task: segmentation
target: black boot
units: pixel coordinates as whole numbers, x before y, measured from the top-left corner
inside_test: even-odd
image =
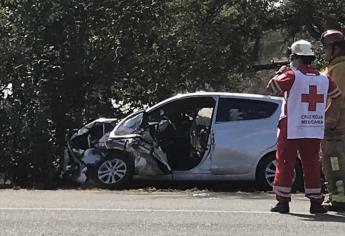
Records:
[[[322,203],[311,202],[310,208],[310,212],[311,214],[326,213],[327,211],[327,209],[320,204]]]
[[[289,203],[287,202],[285,203],[281,203],[279,202],[276,204],[277,205],[273,207],[269,210],[272,212],[287,213],[289,213]]]
[[[323,207],[328,210],[331,211],[341,212],[345,212],[345,203],[343,203],[331,202],[330,204],[326,206],[323,203]]]

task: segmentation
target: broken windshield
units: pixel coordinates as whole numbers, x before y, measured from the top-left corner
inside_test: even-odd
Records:
[[[144,112],[142,111],[139,113],[133,114],[122,121],[119,124],[115,129],[114,131],[114,135],[118,136],[123,135],[131,134],[135,132],[140,126],[142,122]]]

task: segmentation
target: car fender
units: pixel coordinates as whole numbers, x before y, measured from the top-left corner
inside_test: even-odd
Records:
[[[251,170],[251,177],[254,181],[256,177],[256,175],[257,169],[259,164],[262,159],[268,155],[269,155],[276,152],[276,145],[275,145],[271,147],[266,149],[266,150],[259,155],[256,161]]]

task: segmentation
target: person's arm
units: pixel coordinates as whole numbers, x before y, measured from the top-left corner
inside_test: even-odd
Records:
[[[278,94],[280,94],[284,92],[284,91],[288,91],[292,87],[294,80],[294,74],[292,70],[289,70],[289,68],[285,66],[283,66],[277,71],[275,76],[270,80],[267,86],[267,89],[271,92]]]
[[[343,93],[342,95],[341,89],[337,86],[336,82],[332,80],[329,77],[329,84],[328,97],[331,98],[330,102],[327,108],[326,108],[325,129],[329,129],[331,130],[336,128],[336,125],[340,115],[340,111],[343,104],[344,99],[342,99]]]
[[[275,75],[269,82],[266,87],[267,90],[271,93],[277,94],[281,94],[282,92],[280,88],[280,87],[277,86],[276,81],[278,79],[279,75]]]

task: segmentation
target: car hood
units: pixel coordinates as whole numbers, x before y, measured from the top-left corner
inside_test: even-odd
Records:
[[[113,123],[118,121],[118,119],[114,118],[99,118],[87,124],[81,128],[75,133],[72,135],[71,139],[74,139],[76,137],[81,136],[87,133],[93,127],[99,123]]]

